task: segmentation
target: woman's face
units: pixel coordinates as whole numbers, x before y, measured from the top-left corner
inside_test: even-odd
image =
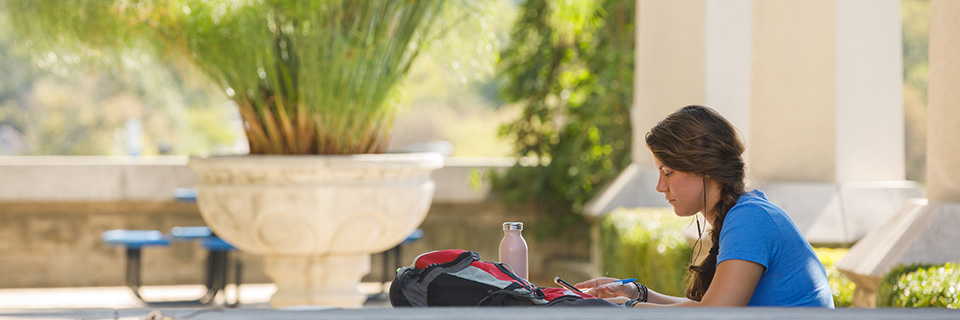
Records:
[[[693,173],[677,171],[662,164],[659,159],[655,159],[655,163],[659,171],[659,177],[656,189],[658,192],[663,193],[666,199],[674,209],[676,215],[683,217],[693,216],[704,208],[704,184],[703,176]]]

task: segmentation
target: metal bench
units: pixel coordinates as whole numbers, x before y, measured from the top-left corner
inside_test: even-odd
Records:
[[[218,294],[224,293],[224,304],[229,307],[235,307],[239,301],[239,287],[241,283],[241,276],[242,264],[235,257],[232,262],[228,253],[237,249],[217,237],[206,227],[174,227],[171,231],[171,235],[165,235],[156,230],[112,230],[102,233],[102,240],[106,243],[112,245],[121,245],[125,247],[126,255],[125,282],[137,298],[150,305],[202,304],[206,305],[212,303]],[[140,291],[141,281],[141,251],[143,247],[152,246],[170,246],[171,239],[185,241],[200,240],[201,244],[208,252],[205,274],[205,285],[208,291],[198,299],[171,301],[151,301],[144,299]],[[228,272],[231,261],[234,268],[233,282],[235,286],[234,302],[229,302],[225,292],[228,281]]]

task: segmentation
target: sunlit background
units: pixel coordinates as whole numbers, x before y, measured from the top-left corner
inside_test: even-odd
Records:
[[[552,216],[536,232],[555,232],[544,225],[556,222],[560,227],[581,224],[583,205],[630,163],[631,132],[629,114],[633,92],[634,1],[605,0],[587,1],[563,0],[547,1],[560,13],[548,14],[529,4],[543,1],[491,0],[487,6],[495,18],[481,22],[485,27],[450,38],[422,56],[411,69],[389,143],[389,151],[437,150],[451,157],[512,157],[543,165],[544,171],[513,171],[498,181],[504,200],[536,199],[545,205],[538,209]],[[130,51],[114,58],[102,52],[76,52],[58,48],[37,52],[35,43],[12,30],[4,2],[0,1],[0,156],[57,155],[95,155],[140,157],[247,154],[248,146],[238,109],[227,93],[181,61],[159,61],[145,52]],[[906,180],[924,182],[926,174],[928,48],[930,0],[901,0]],[[852,284],[830,265],[844,255],[847,249],[818,248],[837,292],[848,304],[852,297]],[[689,259],[684,253],[674,263],[682,269]],[[482,171],[474,171],[470,178],[487,178]],[[662,213],[665,221],[675,217]]]
[[[236,108],[223,92],[208,84],[197,74],[169,62],[153,61],[145,55],[126,55],[121,64],[104,69],[92,61],[82,61],[76,56],[61,56],[54,52],[36,56],[24,51],[9,27],[0,28],[0,112],[0,155],[172,155],[239,154],[246,152],[246,144]],[[440,52],[420,60],[411,70],[406,108],[396,121],[391,148],[440,141],[450,141],[453,156],[511,156],[511,142],[498,136],[498,127],[519,117],[521,106],[507,103],[500,94],[506,81],[491,68],[468,68],[467,63],[450,57],[457,52]],[[904,0],[902,5],[904,46],[904,104],[906,127],[907,180],[923,181],[924,174],[927,50],[929,3],[923,0]],[[492,21],[498,46],[488,51],[492,62],[499,56],[499,50],[509,46],[510,33],[520,9],[519,1],[496,1],[497,20]],[[566,16],[570,21],[557,22],[568,25],[587,22],[574,16]],[[464,46],[444,46],[450,51]]]

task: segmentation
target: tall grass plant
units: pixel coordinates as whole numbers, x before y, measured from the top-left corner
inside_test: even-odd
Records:
[[[454,27],[471,28],[473,32],[489,31],[490,13],[484,2],[428,0],[351,1],[347,0],[301,1],[263,0],[259,1],[197,0],[140,1],[132,0],[77,0],[65,5],[62,1],[42,0],[11,0],[6,2],[11,19],[24,45],[39,53],[49,52],[51,56],[73,57],[65,60],[110,56],[106,52],[147,55],[178,61],[195,69],[221,88],[238,105],[252,154],[348,154],[381,152],[385,149],[405,78],[412,64],[431,43],[458,32]],[[487,46],[482,42],[463,45]],[[481,55],[484,50],[467,50]]]

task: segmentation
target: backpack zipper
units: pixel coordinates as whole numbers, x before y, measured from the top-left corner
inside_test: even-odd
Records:
[[[518,277],[511,271],[506,268],[503,263],[493,262],[494,265],[498,267],[498,269],[520,283],[523,287],[525,289],[532,292],[536,291],[534,286],[530,283],[524,279]]]
[[[430,264],[423,268],[418,271],[419,278],[417,282],[421,284],[424,279],[425,275],[432,271],[434,269],[440,267],[447,267],[455,265],[464,261],[464,260],[472,258],[473,261],[478,261],[476,254],[470,251],[466,251],[453,260],[446,262],[441,262]]]

